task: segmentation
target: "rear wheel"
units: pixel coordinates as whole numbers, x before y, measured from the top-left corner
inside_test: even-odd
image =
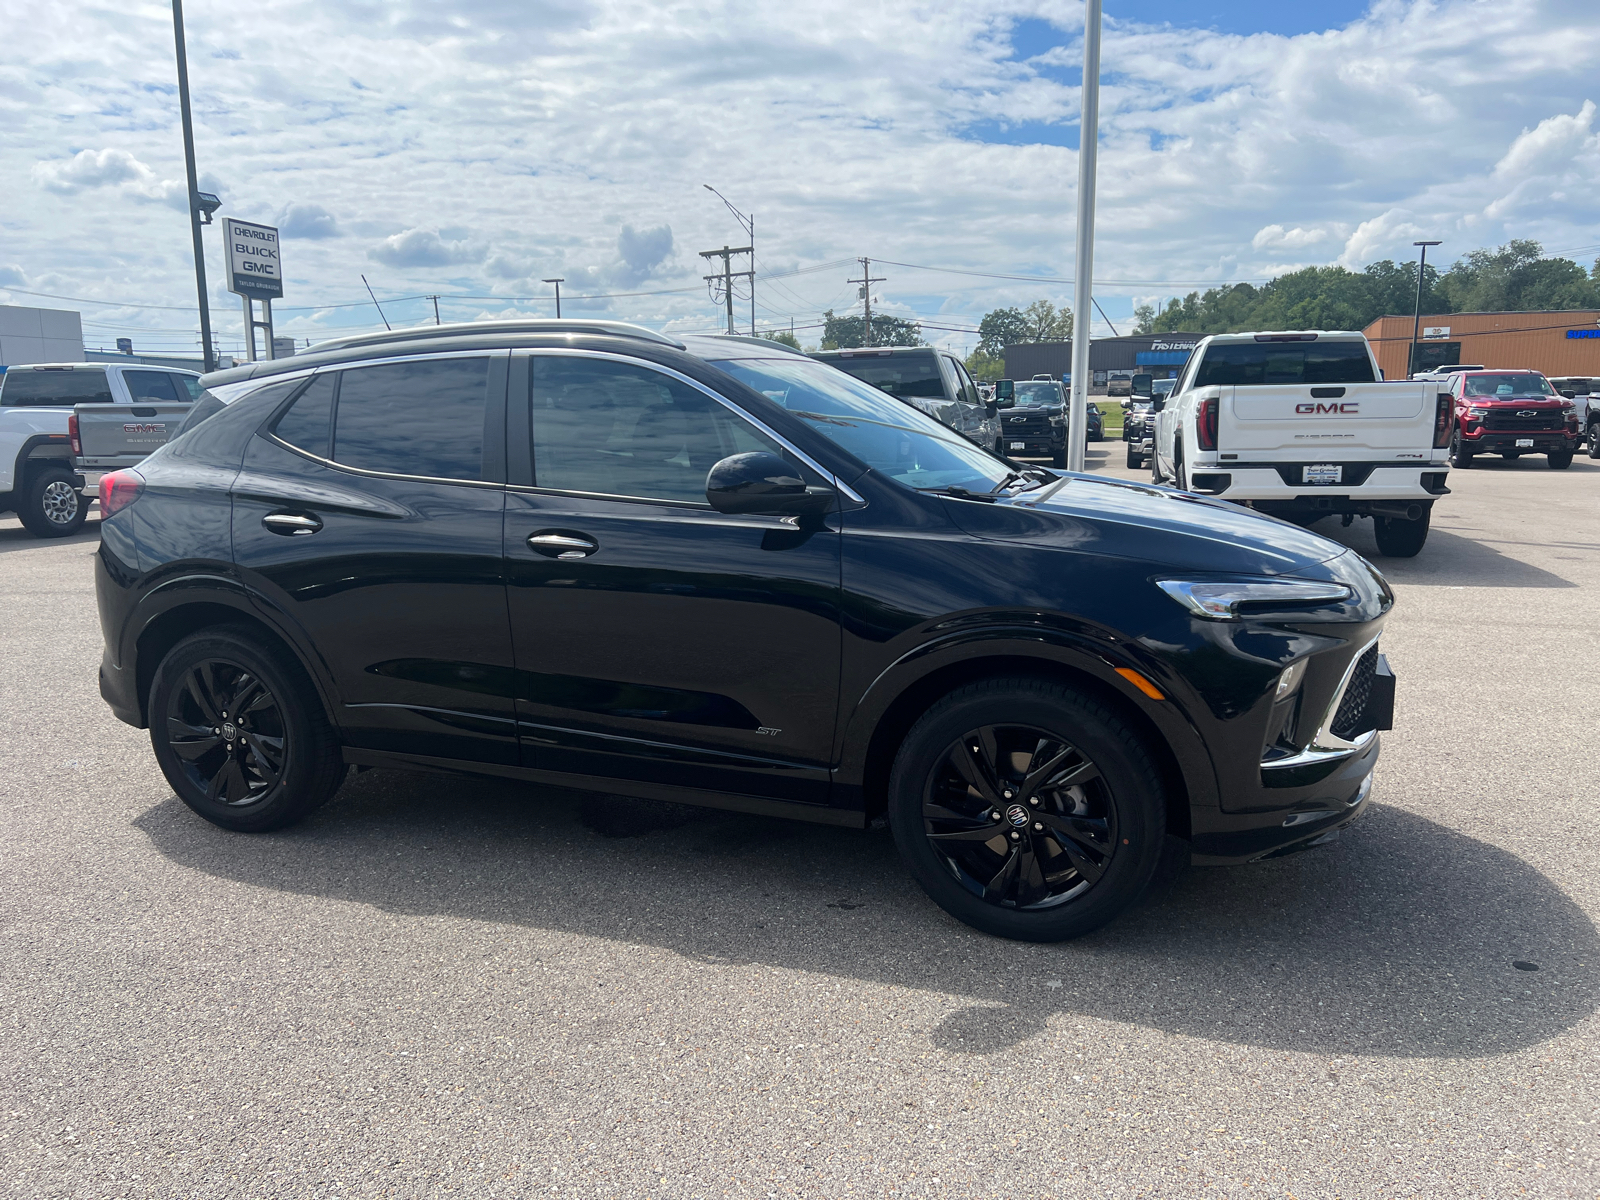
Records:
[[[264,831],[290,825],[326,802],[339,787],[344,772],[339,743],[303,670],[278,647],[264,647],[248,628],[227,627],[194,634],[176,644],[155,670],[149,700],[151,741],[159,767],[179,798],[199,815],[219,826],[238,831]]]
[[[74,486],[72,473],[64,468],[51,467],[33,471],[26,477],[17,508],[17,516],[27,530],[38,537],[65,537],[77,532],[85,524],[88,502]]]
[[[890,778],[889,817],[898,848],[915,878],[933,900],[958,920],[994,935],[1041,943],[1081,936],[1112,919],[1139,899],[1155,871],[1165,830],[1165,804],[1157,772],[1141,741],[1114,713],[1069,687],[1037,680],[999,679],[971,684],[947,696],[917,722],[902,744]]]
[[[1574,458],[1574,450],[1565,450],[1548,454],[1547,463],[1550,469],[1563,470],[1569,468]]]
[[[1374,517],[1374,534],[1379,553],[1388,557],[1412,557],[1420,552],[1427,538],[1431,520],[1431,508],[1424,510],[1422,517],[1415,521],[1400,518]]]
[[[1587,454],[1590,459],[1600,459],[1600,422],[1589,424],[1587,440]]]

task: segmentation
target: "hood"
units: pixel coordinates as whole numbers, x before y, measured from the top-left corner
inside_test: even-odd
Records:
[[[1295,525],[1229,503],[1158,487],[1092,475],[1071,475],[1042,502],[1026,492],[996,503],[952,502],[946,506],[950,516],[968,534],[986,539],[1012,541],[1147,562],[1153,570],[1182,570],[1208,574],[1305,575],[1314,578],[1331,577],[1324,564],[1348,552],[1344,546]]]
[[[1559,408],[1570,405],[1571,401],[1559,396],[1553,397],[1538,393],[1525,396],[1469,396],[1463,398],[1462,403],[1469,407],[1477,407],[1499,405],[1516,405],[1520,407],[1539,407],[1545,409]]]

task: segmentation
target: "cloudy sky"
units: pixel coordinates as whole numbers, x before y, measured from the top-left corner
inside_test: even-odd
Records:
[[[446,320],[552,312],[543,278],[564,275],[564,310],[686,331],[718,326],[699,251],[746,240],[709,183],[756,220],[758,323],[814,339],[821,310],[854,306],[857,257],[872,256],[882,310],[925,320],[931,337],[965,349],[983,311],[1040,298],[1070,304],[1074,205],[1083,7],[1068,0],[965,0],[960,4],[682,0],[263,0],[247,5],[189,0],[186,16],[201,186],[224,197],[223,214],[281,226],[287,279],[277,330],[303,338],[378,326],[363,273],[395,325],[432,320],[431,293]],[[1600,5],[1594,0],[1106,0],[1095,295],[1118,326],[1136,305],[1221,281],[1260,280],[1298,266],[1409,257],[1417,237],[1442,239],[1444,257],[1524,236],[1589,263],[1600,253]],[[131,335],[139,348],[195,351],[198,342],[169,7],[0,0],[0,302],[80,309],[91,347]],[[206,230],[214,318],[225,351],[240,344],[239,304],[223,283],[220,226]]]

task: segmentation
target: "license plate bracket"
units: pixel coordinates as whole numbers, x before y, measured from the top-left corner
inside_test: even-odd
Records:
[[[1535,439],[1531,438],[1517,438],[1514,445],[1519,448],[1533,448]]]
[[[1322,486],[1340,484],[1342,480],[1342,464],[1307,464],[1302,467],[1302,480],[1303,484]]]

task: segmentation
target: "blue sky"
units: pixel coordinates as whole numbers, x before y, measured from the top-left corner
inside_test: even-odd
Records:
[[[757,220],[759,324],[808,331],[826,310],[853,307],[856,257],[873,257],[881,308],[941,326],[937,338],[962,349],[985,310],[1040,299],[1070,305],[1082,7],[1073,0],[969,0],[961,4],[676,0],[258,0],[251,20],[275,33],[266,43],[241,37],[235,6],[192,0],[186,6],[201,186],[224,197],[223,214],[281,226],[288,283],[277,327],[302,338],[379,325],[359,278],[365,274],[395,320],[432,320],[431,293],[448,319],[550,312],[545,276],[565,276],[564,307],[673,330],[715,328],[698,251],[743,240],[734,219],[702,185],[711,183]],[[1299,266],[1407,257],[1417,237],[1442,238],[1441,258],[1526,236],[1590,262],[1600,250],[1600,6],[1593,0],[1374,0],[1373,5],[1130,1],[1106,9],[1095,296],[1119,325],[1136,306],[1219,282],[1262,279]],[[193,349],[193,287],[173,79],[170,13],[164,4],[98,9],[0,0],[0,179],[0,302],[81,308],[91,340]],[[214,311],[226,343],[241,336],[214,228],[207,233]]]

